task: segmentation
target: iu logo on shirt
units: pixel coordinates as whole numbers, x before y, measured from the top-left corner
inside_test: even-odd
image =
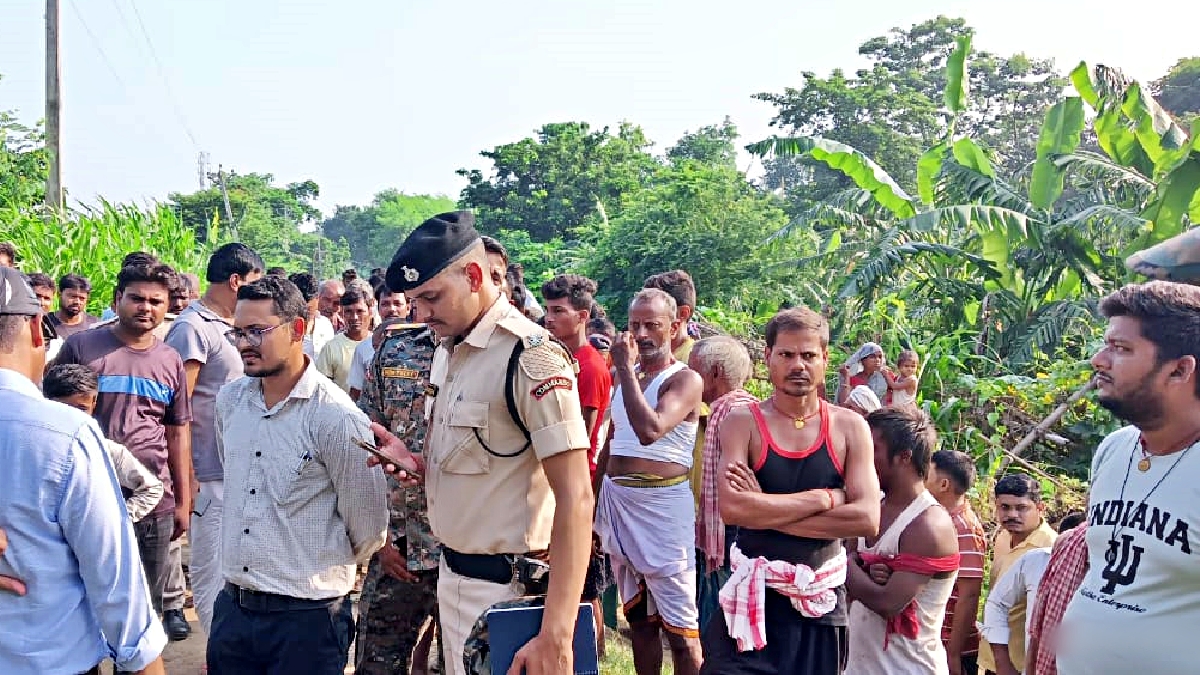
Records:
[[[1120,544],[1114,540],[1110,540],[1108,550],[1105,555],[1106,565],[1100,576],[1107,582],[1099,591],[1107,595],[1113,595],[1118,585],[1126,586],[1131,584],[1135,581],[1144,548],[1132,545],[1133,535],[1122,535]]]

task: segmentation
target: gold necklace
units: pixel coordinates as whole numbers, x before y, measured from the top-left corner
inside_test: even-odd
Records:
[[[1144,437],[1142,435],[1139,439],[1139,446],[1142,456],[1137,465],[1138,470],[1143,473],[1149,471],[1152,465],[1151,461],[1155,456],[1148,451]],[[1189,442],[1179,445],[1179,449],[1167,454],[1172,454],[1183,449],[1188,449],[1200,441],[1200,434],[1196,434]]]
[[[777,403],[773,395],[771,401],[772,407],[778,412],[788,418],[793,422],[794,428],[798,430],[804,428],[808,420],[817,415],[821,412],[821,408],[819,404],[817,410],[806,415],[800,416],[794,416],[782,410]]]

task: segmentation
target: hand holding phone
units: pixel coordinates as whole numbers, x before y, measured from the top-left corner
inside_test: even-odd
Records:
[[[408,451],[403,441],[392,434],[381,425],[372,422],[371,429],[379,445],[368,442],[358,438],[353,439],[354,443],[372,455],[366,460],[369,466],[379,465],[388,473],[405,485],[416,485],[422,480],[423,464],[420,458]]]

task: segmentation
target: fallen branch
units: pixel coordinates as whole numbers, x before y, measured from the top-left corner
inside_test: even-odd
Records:
[[[1006,470],[1010,462],[1014,460],[1021,461],[1022,465],[1028,467],[1029,465],[1021,460],[1021,454],[1040,438],[1046,435],[1053,426],[1058,423],[1065,413],[1096,386],[1094,377],[1072,394],[1029,432],[1011,451],[1005,449],[1006,458],[998,466],[993,478]]]

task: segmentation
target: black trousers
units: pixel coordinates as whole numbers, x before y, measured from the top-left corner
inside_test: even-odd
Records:
[[[723,612],[717,611],[702,632],[701,638],[704,660],[700,675],[841,675],[845,668],[848,656],[848,635],[846,626],[822,624],[804,617],[792,607],[789,600],[778,593],[768,592],[765,601],[765,610],[767,647],[761,651],[738,652],[735,641],[730,637]]]
[[[208,675],[342,675],[348,660],[350,642],[356,628],[349,596],[324,601],[302,600],[273,595],[238,593],[227,585],[215,601],[213,622],[207,645]]]

